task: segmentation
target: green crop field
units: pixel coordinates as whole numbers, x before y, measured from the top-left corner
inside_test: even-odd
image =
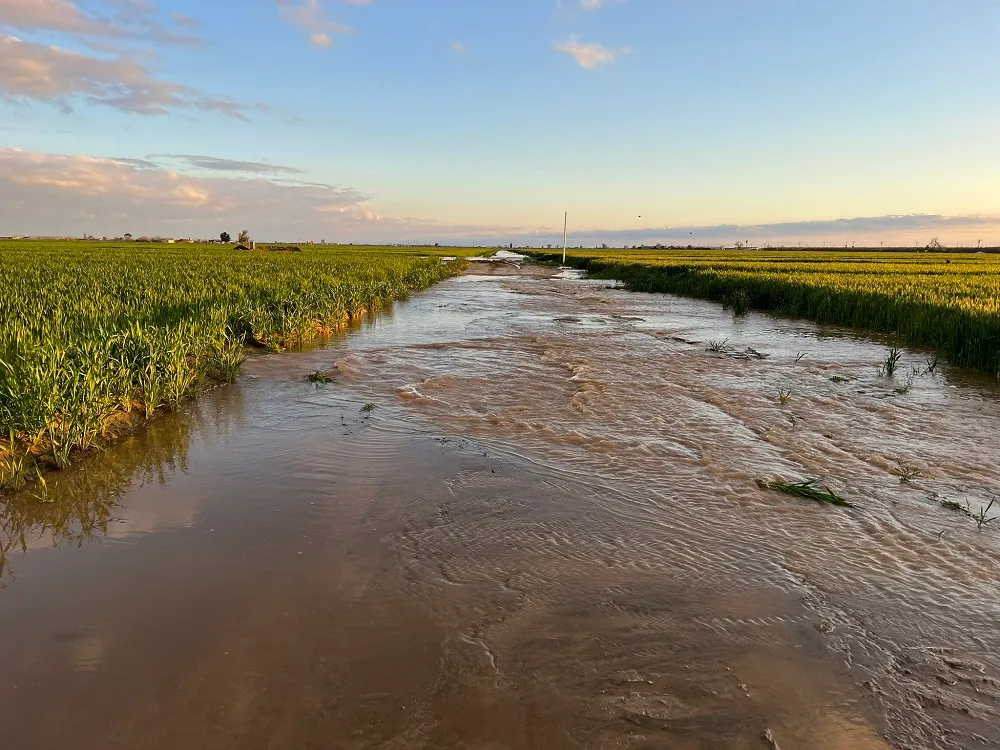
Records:
[[[710,251],[574,250],[569,253],[568,264],[588,270],[594,277],[619,279],[633,291],[673,293],[723,302],[739,313],[748,308],[773,311],[786,315],[887,333],[896,336],[901,344],[934,349],[953,363],[1000,373],[1000,254],[788,251]],[[561,261],[561,254],[535,252],[535,257]]]
[[[476,250],[372,247],[305,247],[302,252],[237,252],[229,246],[75,242],[3,241],[0,250],[0,490],[17,486],[46,467],[67,465],[73,456],[126,429],[138,416],[149,417],[162,408],[172,408],[196,392],[207,377],[222,382],[235,380],[249,346],[277,350],[321,339],[351,319],[457,272],[463,261],[442,261],[443,256],[471,256]]]

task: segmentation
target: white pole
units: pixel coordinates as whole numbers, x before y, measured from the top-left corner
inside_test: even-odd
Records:
[[[565,267],[567,256],[568,227],[568,211],[564,213],[564,232],[563,255],[563,264]]]

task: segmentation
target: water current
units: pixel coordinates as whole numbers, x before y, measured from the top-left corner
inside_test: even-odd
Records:
[[[818,748],[1000,748],[1000,520],[978,528],[974,519],[1000,491],[997,444],[1000,392],[995,380],[933,362],[925,352],[906,351],[894,377],[877,373],[889,344],[872,336],[754,313],[738,320],[714,303],[629,292],[551,268],[481,267],[419,294],[320,349],[252,359],[238,385],[219,389],[82,464],[51,477],[44,506],[27,493],[6,503],[0,535],[0,738],[11,748]],[[854,507],[829,506],[765,489],[759,481],[821,481]],[[323,387],[303,382],[316,369],[334,381]]]

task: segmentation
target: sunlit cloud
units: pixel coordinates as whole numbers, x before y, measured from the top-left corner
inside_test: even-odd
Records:
[[[582,43],[575,37],[571,37],[568,41],[556,44],[555,49],[560,52],[570,55],[580,67],[590,70],[614,62],[619,56],[631,52],[628,48],[613,49],[597,43]]]
[[[193,88],[157,78],[144,66],[134,61],[120,57],[109,59],[97,57],[57,47],[24,41],[14,36],[0,37],[0,97],[13,101],[26,100],[49,101],[68,112],[77,101],[112,107],[127,112],[155,116],[175,109],[191,109],[220,114],[239,119],[247,119],[244,107],[227,98],[207,95]]]
[[[334,45],[334,35],[352,33],[353,29],[349,26],[330,19],[326,14],[321,0],[276,0],[281,16],[286,22],[304,29],[309,35],[310,42],[315,46],[321,48],[328,48]],[[347,3],[354,5],[368,5],[365,0]]]
[[[71,0],[0,0],[0,26],[17,33],[51,31],[74,36],[85,40],[95,38],[113,39],[126,44],[155,42],[181,44],[193,44],[200,41],[189,33],[180,33],[171,29],[168,23],[158,18],[156,5],[145,0],[115,0],[107,13],[99,13]],[[198,24],[195,20],[183,14],[174,14],[171,18],[173,24],[189,30]]]
[[[223,230],[247,226],[259,237],[271,239],[324,238],[333,240],[413,242],[446,240],[455,236],[496,236],[512,229],[505,227],[455,225],[431,220],[385,215],[370,205],[373,196],[353,188],[286,177],[300,172],[291,167],[202,156],[152,156],[145,159],[121,159],[0,149],[0,226],[10,233],[119,236],[125,233],[181,237],[215,237]],[[520,226],[513,231],[531,231]]]

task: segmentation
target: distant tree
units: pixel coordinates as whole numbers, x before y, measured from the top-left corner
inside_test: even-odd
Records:
[[[250,234],[248,230],[244,228],[240,233],[238,237],[238,244],[240,244],[249,247],[251,242],[250,238]]]
[[[132,241],[133,239],[133,235],[129,233],[124,234],[124,239],[127,241]]]
[[[231,241],[231,237],[229,233],[224,231],[220,235],[220,239],[222,243],[228,243]]]
[[[943,250],[944,248],[942,244],[936,236],[927,244],[926,248],[929,250]]]

